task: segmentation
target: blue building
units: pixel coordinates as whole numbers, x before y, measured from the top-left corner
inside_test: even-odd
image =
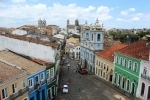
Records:
[[[103,50],[104,38],[103,24],[101,25],[99,24],[99,20],[97,19],[94,25],[90,24],[92,25],[88,25],[87,20],[85,23],[82,28],[80,36],[81,40],[81,48],[80,52],[81,56],[80,63],[82,68],[87,68],[89,72],[94,73],[95,73],[95,52],[99,50]]]
[[[47,90],[46,79],[45,75],[46,77],[46,69],[44,69],[40,71],[35,74],[33,74],[28,77],[28,81],[29,93],[28,91],[29,100],[47,100]]]

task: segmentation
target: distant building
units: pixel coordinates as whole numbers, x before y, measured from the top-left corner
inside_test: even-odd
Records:
[[[79,20],[77,19],[76,19],[74,24],[70,24],[69,18],[67,21],[67,27],[66,25],[67,33],[70,34],[80,33],[82,25],[79,24]]]
[[[46,20],[45,19],[43,20],[39,19],[38,22],[38,27],[39,29],[46,28]]]

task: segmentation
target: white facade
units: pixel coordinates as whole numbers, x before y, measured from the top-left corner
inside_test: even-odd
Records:
[[[141,60],[141,68],[139,78],[138,87],[137,91],[138,89],[137,93],[137,97],[138,97],[143,100],[150,100],[150,61]]]
[[[10,33],[12,34],[23,35],[27,34],[27,31],[19,29],[15,29],[17,30],[14,30]]]
[[[76,46],[75,48],[74,46],[74,50],[75,60],[80,60],[80,46]]]
[[[15,39],[3,36],[0,35],[0,50],[8,49],[17,53],[21,54],[35,58],[50,62],[55,62],[55,57],[57,52],[57,48],[53,48],[49,46],[47,46],[40,44],[30,42],[26,41],[18,40],[20,39]]]

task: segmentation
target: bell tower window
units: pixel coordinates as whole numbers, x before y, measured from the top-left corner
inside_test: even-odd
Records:
[[[86,34],[86,38],[88,41],[89,37],[89,34],[87,32]]]
[[[99,33],[97,36],[97,41],[100,41],[101,35]]]
[[[93,40],[93,33],[92,35],[92,42]]]

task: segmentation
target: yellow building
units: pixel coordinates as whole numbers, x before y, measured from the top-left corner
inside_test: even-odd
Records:
[[[66,43],[73,43],[74,44],[79,43],[79,38],[75,38],[71,37],[72,38],[66,39]]]
[[[26,100],[28,99],[28,95],[27,90],[28,90],[27,83],[27,72],[20,67],[18,66],[13,65],[3,60],[1,60],[0,63],[0,100]]]
[[[113,65],[114,59],[114,52],[126,46],[127,46],[127,45],[119,43],[120,44],[117,44],[113,46],[102,51],[96,52],[95,57],[95,62],[96,60],[95,67],[95,74],[99,77],[105,79],[107,81],[108,81],[112,82],[114,67],[114,63]]]

